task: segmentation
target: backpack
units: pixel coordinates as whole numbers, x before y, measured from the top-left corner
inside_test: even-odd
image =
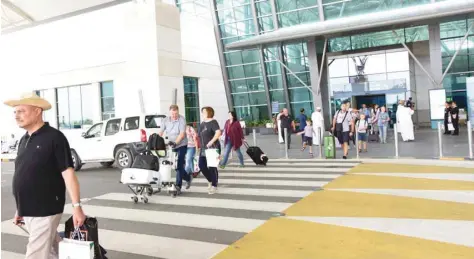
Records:
[[[151,134],[147,143],[147,149],[150,151],[162,150],[166,150],[165,140],[162,137],[155,133]]]

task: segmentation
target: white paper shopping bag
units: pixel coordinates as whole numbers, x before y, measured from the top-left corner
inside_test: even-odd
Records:
[[[94,241],[82,241],[64,238],[59,244],[59,259],[94,259]]]
[[[219,156],[220,156],[217,149],[212,149],[206,149],[205,152],[206,159],[207,163],[207,167],[218,167],[219,163]]]

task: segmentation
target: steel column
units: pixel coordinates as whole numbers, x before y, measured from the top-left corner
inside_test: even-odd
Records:
[[[469,35],[470,32],[474,25],[474,20],[471,25],[468,27],[467,31],[462,40],[460,45],[457,49],[455,53],[451,59],[443,74],[439,84],[442,85],[442,83],[451,66],[462,47],[462,46],[466,40]]]
[[[431,75],[423,66],[412,52],[407,46],[404,41],[404,39],[400,39],[402,38],[397,34],[395,30],[391,30],[394,35],[400,42],[414,60],[424,72],[425,72],[432,82],[434,86],[436,86],[438,85]]]
[[[229,110],[233,110],[233,104],[229,79],[228,73],[226,68],[224,50],[224,46],[222,42],[221,37],[220,29],[218,24],[218,20],[216,6],[216,0],[212,0],[210,1],[211,5],[211,15],[213,20],[215,36],[218,49],[219,58],[225,89],[227,100]]]
[[[278,53],[276,56],[273,52],[272,54],[276,59],[276,61],[280,63],[283,66],[280,66],[281,70],[281,75],[283,87],[284,94],[285,100],[288,109],[289,107],[291,111],[291,106],[290,102],[288,86],[287,81],[287,77],[285,67],[287,66],[280,60],[283,60],[284,55],[283,57],[282,45],[280,43],[277,48]],[[272,51],[268,50],[269,53],[272,53],[270,52]]]
[[[272,15],[274,25],[274,29],[277,30],[279,27],[277,15],[276,4],[275,0],[271,0],[269,1],[271,5]]]
[[[280,63],[281,65],[282,66],[292,75],[306,88],[313,94],[313,100],[316,95],[317,95],[311,87],[310,87],[303,81],[287,66],[282,61],[277,58],[276,61]],[[273,53],[271,54],[274,56],[276,56]],[[269,51],[270,53],[272,52],[270,51]]]
[[[265,94],[267,103],[267,109],[269,116],[270,119],[272,115],[271,103],[268,80],[265,65],[263,52],[263,48],[261,47],[260,46],[258,50],[259,54],[260,66],[261,68],[264,86],[265,90]],[[251,5],[251,9],[255,28],[256,28],[258,34],[260,34],[260,30],[257,16],[257,12],[255,4],[255,0],[250,0]]]
[[[323,69],[325,65],[325,59],[327,47],[327,38],[324,39],[324,40],[323,57],[322,55],[321,65],[319,73],[318,84],[318,89],[317,94],[319,95],[321,92],[321,81]]]
[[[319,18],[320,16],[320,21],[324,21],[325,20],[324,11],[322,0],[317,0],[318,6]]]

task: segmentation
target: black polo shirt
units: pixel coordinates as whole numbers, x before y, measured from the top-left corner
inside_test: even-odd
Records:
[[[281,123],[281,127],[282,129],[284,128],[291,129],[292,127],[292,120],[291,115],[285,116],[286,115],[281,115],[280,118]]]
[[[73,167],[73,163],[69,144],[62,132],[46,124],[31,135],[27,133],[22,137],[19,144],[17,157],[15,160],[15,172],[12,186],[18,212],[18,216],[29,217],[39,217],[55,215],[63,212],[65,203],[66,193],[65,183],[62,174],[68,167]]]

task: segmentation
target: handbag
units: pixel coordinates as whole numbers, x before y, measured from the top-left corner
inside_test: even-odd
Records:
[[[79,228],[75,228],[75,230],[71,234],[71,238],[65,238],[59,242],[59,259],[93,259],[95,258],[94,254],[95,246],[93,241],[87,241],[87,238],[83,231]]]
[[[73,218],[72,215],[65,223],[65,228],[64,233],[65,237],[70,237],[70,239],[73,239],[75,235],[79,234],[87,241],[93,242],[94,246],[93,247],[93,257],[90,259],[106,259],[108,258],[104,255],[108,252],[99,245],[98,226],[98,222],[96,218],[92,217],[87,217],[83,225],[79,229],[74,227]],[[70,257],[70,259],[74,259],[75,257]],[[84,259],[81,257],[77,257],[79,259]],[[81,233],[75,233],[79,231]],[[60,259],[64,259],[61,256]],[[66,258],[68,257],[63,257]],[[84,257],[87,258],[89,257]]]
[[[448,126],[448,131],[454,131],[455,129],[452,123],[449,123]]]
[[[219,157],[220,157],[218,149],[214,148],[210,148],[205,150],[205,154],[207,165],[207,167],[215,167],[217,168],[219,164]]]

